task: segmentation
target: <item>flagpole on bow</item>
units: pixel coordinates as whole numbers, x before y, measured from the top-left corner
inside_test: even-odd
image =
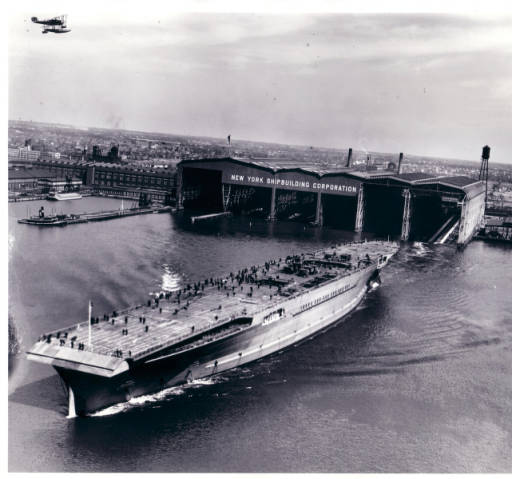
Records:
[[[89,348],[91,348],[92,332],[91,318],[92,308],[92,303],[89,299],[88,308],[88,344]]]
[[[231,159],[231,136],[229,133],[227,137],[228,145],[228,154]]]

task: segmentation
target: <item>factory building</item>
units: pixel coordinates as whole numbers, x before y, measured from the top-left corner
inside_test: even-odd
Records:
[[[20,166],[31,165],[35,161],[37,161],[40,157],[40,152],[31,150],[30,144],[28,144],[24,147],[16,148],[8,148],[8,161],[9,167],[13,167]]]
[[[460,176],[442,177],[419,173],[397,174],[394,169],[359,171],[351,167],[325,167],[318,165],[307,166],[302,163],[284,159],[228,158],[185,160],[178,164],[177,175],[177,208],[211,211],[229,211],[236,213],[255,214],[273,220],[288,219],[354,231],[397,236],[404,240],[433,241],[455,236],[458,244],[466,244],[476,231],[483,217],[485,205],[485,187],[483,182]]]
[[[97,193],[130,198],[138,198],[141,191],[148,192],[153,201],[170,202],[175,198],[175,171],[166,169],[150,170],[109,163],[78,162],[63,160],[42,160],[35,163],[38,167],[47,169],[56,176],[63,177],[73,176],[81,179],[82,183]]]
[[[82,184],[81,179],[69,177],[65,178],[59,177],[52,178],[41,178],[39,181],[39,185],[41,188],[42,193],[56,192],[73,191],[79,191]]]
[[[29,168],[27,169],[24,168],[20,169],[8,169],[8,189],[9,193],[28,193],[40,189],[41,181],[51,181],[56,179],[56,173],[46,170],[35,168]]]

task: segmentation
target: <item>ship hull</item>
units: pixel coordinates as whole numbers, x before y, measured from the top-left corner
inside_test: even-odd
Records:
[[[343,319],[354,310],[364,297],[370,282],[377,274],[376,267],[370,267],[303,294],[299,297],[283,301],[279,306],[286,307],[286,311],[295,311],[280,319],[266,324],[261,321],[255,321],[256,324],[236,334],[184,351],[163,350],[140,361],[132,361],[128,370],[116,376],[108,378],[61,367],[55,367],[70,391],[70,414],[84,415],[109,406],[135,397],[217,374],[244,365],[280,351],[314,335]]]

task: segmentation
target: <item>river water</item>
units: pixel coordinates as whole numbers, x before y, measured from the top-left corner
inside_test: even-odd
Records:
[[[11,362],[9,378],[9,471],[158,472],[511,472],[512,462],[512,247],[473,242],[462,253],[445,246],[406,244],[381,275],[382,282],[345,321],[297,347],[220,376],[117,405],[86,418],[66,419],[67,400],[60,382],[52,368],[25,360],[21,354]],[[103,222],[44,229],[15,222],[44,203],[46,211],[85,212],[120,208],[120,200],[87,198],[79,201],[10,203],[9,208],[9,309],[14,318],[23,351],[30,347],[40,334],[87,319],[87,301],[92,299],[97,316],[147,299],[149,293],[174,288],[204,277],[216,276],[269,259],[352,238],[350,233],[289,223],[273,223],[236,218],[189,225],[185,219],[167,214],[145,215]]]

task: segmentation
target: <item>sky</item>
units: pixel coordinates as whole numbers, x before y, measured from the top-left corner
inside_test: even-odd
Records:
[[[236,8],[213,12],[168,7],[173,3],[155,4],[141,2],[117,4],[76,2],[62,10],[48,10],[48,3],[19,4],[8,16],[8,118],[192,135],[261,141],[412,154],[479,161],[483,144],[491,145],[491,161],[512,163],[512,14],[451,12],[443,14],[419,13],[340,13],[335,9],[315,13],[311,7],[300,13],[255,9],[235,12]],[[42,36],[40,27],[29,22],[31,16],[45,17],[67,12],[70,34]]]

